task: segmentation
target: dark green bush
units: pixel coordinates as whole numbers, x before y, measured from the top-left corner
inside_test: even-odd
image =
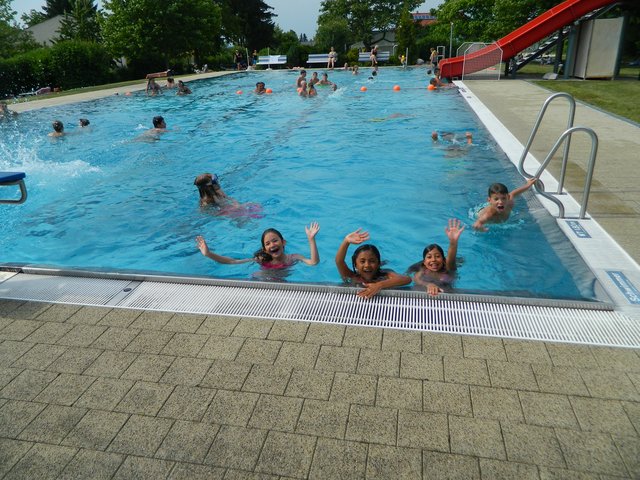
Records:
[[[111,81],[111,59],[104,48],[98,43],[79,41],[65,41],[48,48],[41,48],[6,59],[0,59],[0,97],[11,96],[48,86],[68,89],[102,84]]]

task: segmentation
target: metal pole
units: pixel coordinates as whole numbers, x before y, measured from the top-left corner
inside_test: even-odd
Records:
[[[449,58],[453,57],[452,56],[452,46],[453,32],[453,28],[454,24],[452,21],[450,24],[450,41]]]

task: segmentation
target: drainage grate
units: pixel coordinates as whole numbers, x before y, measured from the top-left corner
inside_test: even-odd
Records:
[[[127,280],[117,280],[105,278],[93,278],[89,279],[84,277],[17,274],[0,284],[0,298],[20,300],[30,300],[55,303],[63,303],[85,305],[104,305],[131,282]]]
[[[0,283],[0,298],[174,312],[330,323],[509,338],[630,347],[640,347],[640,324],[602,304],[532,299],[508,299],[467,295],[444,295],[433,298],[416,291],[398,291],[384,292],[370,300],[363,300],[355,295],[357,289],[310,285],[271,284],[197,279],[190,279],[191,283],[179,283],[171,281],[145,281],[142,277],[123,279],[23,274],[22,272]]]

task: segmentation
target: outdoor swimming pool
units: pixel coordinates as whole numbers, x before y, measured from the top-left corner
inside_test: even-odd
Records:
[[[447,250],[444,229],[448,218],[459,217],[467,226],[457,252],[463,259],[455,289],[489,293],[566,298],[593,298],[594,278],[556,224],[531,194],[519,199],[509,223],[493,226],[487,234],[472,231],[470,211],[485,200],[488,185],[498,180],[513,189],[524,182],[461,97],[454,90],[428,91],[425,70],[384,69],[372,80],[366,68],[358,77],[342,71],[329,72],[340,89],[319,88],[318,98],[298,98],[293,87],[298,72],[277,71],[235,75],[189,83],[195,94],[184,98],[171,95],[150,98],[138,93],[23,113],[15,122],[0,122],[0,170],[26,171],[30,198],[23,206],[1,206],[0,262],[40,264],[94,269],[150,271],[229,278],[252,279],[257,265],[219,265],[199,255],[193,238],[201,233],[215,252],[236,257],[250,256],[259,247],[262,230],[274,226],[286,236],[288,252],[309,255],[304,226],[314,220],[322,226],[317,238],[321,261],[317,267],[293,266],[287,282],[340,283],[333,258],[343,236],[359,227],[368,230],[390,268],[401,273],[420,259],[423,246],[437,241]],[[263,218],[228,218],[200,208],[193,178],[203,172],[216,172],[226,193],[240,201],[262,204]],[[474,146],[432,143],[430,131],[473,132]],[[164,115],[170,130],[156,139],[140,140],[155,115]],[[46,137],[53,119],[63,120],[70,135],[58,140]],[[249,93],[259,79],[275,92],[261,97]],[[81,116],[92,120],[89,131],[74,127]]]

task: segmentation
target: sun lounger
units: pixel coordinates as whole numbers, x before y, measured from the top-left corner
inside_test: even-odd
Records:
[[[385,62],[389,61],[390,56],[390,52],[386,51],[378,51],[377,56],[377,60],[380,64],[380,62]],[[359,54],[358,61],[361,62],[370,62],[370,58],[371,54],[370,52],[360,52]]]
[[[20,199],[0,199],[0,203],[13,204],[20,204],[25,202],[27,198],[27,191],[26,186],[23,179],[27,176],[22,172],[0,172],[0,187],[18,185],[20,189],[21,195]]]

